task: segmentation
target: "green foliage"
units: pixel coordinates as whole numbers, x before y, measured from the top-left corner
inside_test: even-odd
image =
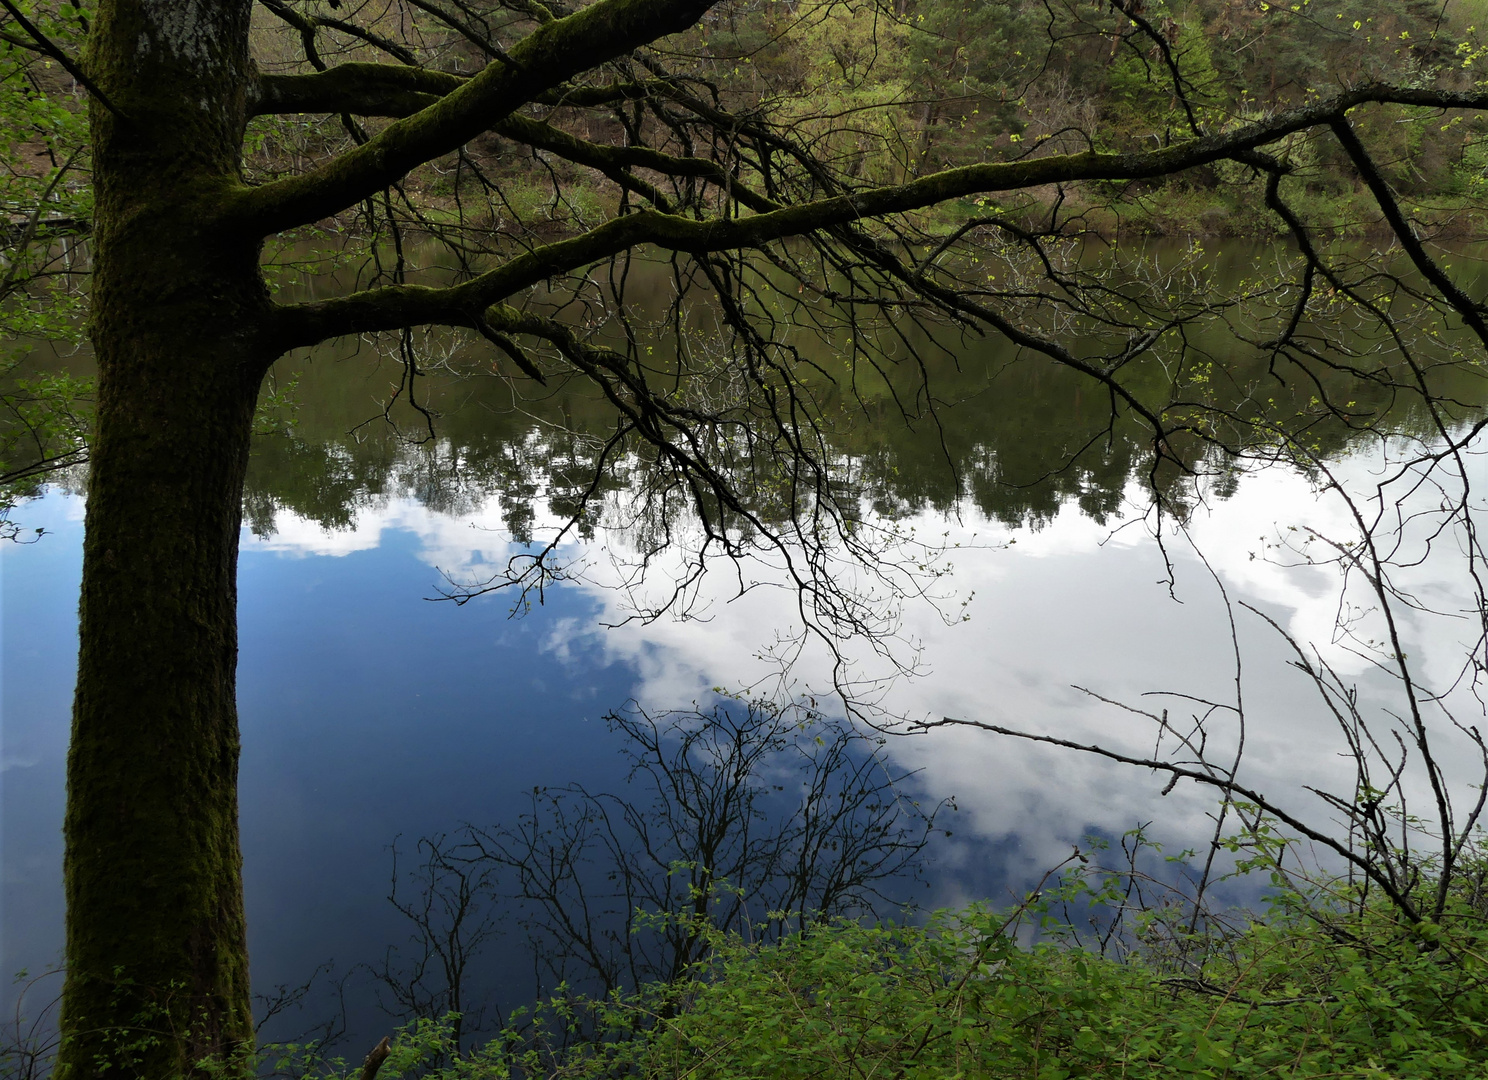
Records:
[[[76,340],[81,298],[73,282],[77,271],[67,237],[86,232],[92,215],[86,110],[83,97],[69,75],[50,59],[0,39],[0,336]],[[75,53],[80,46],[83,14],[79,7],[49,7],[22,0],[19,6],[50,40]]]
[[[1018,1077],[1229,1075],[1457,1076],[1488,1061],[1482,1039],[1485,1008],[1481,963],[1465,954],[1424,953],[1409,936],[1378,927],[1366,945],[1342,945],[1306,924],[1258,925],[1232,944],[1233,960],[1188,985],[1134,957],[1119,961],[1049,944],[1021,950],[1006,932],[1003,917],[972,908],[921,927],[821,927],[771,950],[735,944],[711,979],[695,989],[679,1015],[661,1022],[648,1039],[615,1051],[651,1075],[792,1077],[863,1075]]]
[[[28,497],[51,469],[82,460],[91,402],[92,381],[63,373],[17,378],[22,363],[19,353],[0,362],[0,515],[20,498]]]
[[[963,0],[926,0],[916,5],[907,42],[907,75],[916,97],[926,101],[922,114],[922,167],[928,170],[941,167],[948,161],[982,160],[998,145],[1009,145],[1008,136],[1020,136],[1028,124],[1019,107],[1042,59],[1038,12],[1032,5],[1013,2],[968,3]]]
[[[909,29],[886,5],[871,5],[801,4],[792,14],[779,18],[776,32],[788,34],[789,58],[780,68],[787,78],[768,106],[807,141],[817,158],[851,175],[883,184],[903,180],[914,146],[903,60]]]
[[[86,262],[71,238],[87,231],[92,212],[88,170],[87,125],[83,99],[67,74],[53,60],[6,41],[0,43],[0,341],[44,340],[74,345],[81,335],[82,292],[79,285]],[[7,519],[17,502],[35,493],[49,471],[81,461],[90,412],[91,380],[64,374],[27,371],[27,349],[0,345],[0,537],[16,538],[19,526]],[[18,6],[45,36],[74,52],[79,47],[85,17],[81,7],[44,5],[22,0]]]
[[[687,979],[597,1001],[574,997],[564,988],[485,1047],[463,1056],[455,1053],[451,1020],[415,1022],[397,1034],[382,1079],[499,1080],[513,1076],[597,1080],[609,1077],[779,1078],[889,1076],[907,1078],[1228,1077],[1426,1078],[1482,1074],[1488,1063],[1488,916],[1481,887],[1488,868],[1479,854],[1456,879],[1451,904],[1439,923],[1413,926],[1344,880],[1301,888],[1278,868],[1289,844],[1264,826],[1242,841],[1250,856],[1240,868],[1272,875],[1271,909],[1266,918],[1238,915],[1231,924],[1192,918],[1193,907],[1136,899],[1136,857],[1159,852],[1137,833],[1126,869],[1114,872],[1071,858],[1071,869],[1011,912],[979,905],[934,915],[923,925],[820,923],[771,943],[697,921],[711,948]],[[598,1031],[594,1040],[567,1046],[554,1035],[581,1027]],[[1074,926],[1073,912],[1083,912],[1103,945],[1098,948]],[[1136,911],[1129,925],[1109,920]],[[1108,948],[1115,930],[1123,947]]]

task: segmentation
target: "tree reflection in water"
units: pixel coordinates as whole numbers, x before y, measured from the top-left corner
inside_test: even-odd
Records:
[[[591,791],[579,784],[532,789],[529,809],[512,824],[474,825],[418,840],[413,867],[394,865],[390,901],[413,926],[410,947],[395,949],[373,970],[391,1014],[404,1018],[459,1014],[453,1031],[457,1046],[495,1017],[473,988],[484,982],[477,956],[505,920],[522,927],[534,980],[532,1001],[565,994],[600,996],[682,978],[706,955],[708,929],[732,930],[768,941],[822,919],[892,916],[904,910],[922,876],[922,855],[943,813],[955,806],[948,800],[922,809],[911,782],[881,755],[882,739],[806,706],[734,701],[710,709],[652,716],[634,704],[605,718],[628,765],[626,784],[613,791]],[[581,1012],[571,1036],[582,1036],[587,1020]]]

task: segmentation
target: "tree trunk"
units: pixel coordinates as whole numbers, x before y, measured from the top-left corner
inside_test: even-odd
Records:
[[[252,1038],[237,822],[236,567],[242,488],[256,391],[271,358],[258,339],[269,305],[258,270],[258,242],[211,230],[213,200],[228,185],[237,184],[247,78],[247,1],[116,0],[102,5],[89,40],[87,63],[118,115],[94,102],[95,256],[90,330],[99,365],[99,398],[88,496],[80,622],[80,658],[69,761],[65,867],[67,930],[60,1072],[68,1080],[105,1075],[181,1078],[210,1055],[234,1062]]]

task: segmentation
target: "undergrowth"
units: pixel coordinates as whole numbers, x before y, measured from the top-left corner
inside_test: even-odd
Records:
[[[1190,903],[1139,898],[1134,860],[1122,871],[1100,870],[1080,852],[1023,904],[1009,911],[981,905],[937,913],[922,924],[823,922],[770,945],[704,925],[712,950],[686,979],[596,1001],[560,992],[490,1043],[460,1055],[452,1040],[450,1019],[418,1021],[400,1030],[378,1075],[383,1079],[492,1080],[509,1077],[599,1078],[989,1078],[1060,1080],[1072,1077],[1463,1077],[1488,1075],[1488,920],[1481,890],[1483,860],[1455,875],[1457,885],[1440,921],[1409,923],[1393,907],[1344,879],[1299,886],[1295,873],[1277,869],[1284,843],[1241,869],[1271,868],[1271,888],[1264,911],[1198,916]],[[309,1062],[291,1048],[265,1067],[282,1074],[355,1075],[342,1065]]]

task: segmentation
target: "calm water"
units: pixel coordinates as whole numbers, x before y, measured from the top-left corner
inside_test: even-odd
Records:
[[[710,704],[717,690],[828,691],[826,657],[808,649],[782,681],[770,651],[799,628],[793,595],[756,567],[760,587],[738,596],[738,581],[720,569],[706,578],[690,618],[625,623],[635,597],[621,587],[645,529],[614,514],[562,552],[577,573],[518,618],[500,593],[460,606],[435,600],[450,581],[480,580],[552,525],[586,448],[557,430],[599,430],[604,408],[575,388],[517,408],[500,380],[429,378],[425,387],[445,412],[434,442],[418,448],[390,436],[378,414],[395,369],[345,345],[285,363],[281,381],[299,373],[297,428],[260,439],[250,482],[240,568],[241,807],[252,964],[258,988],[301,982],[327,961],[346,982],[352,1054],[386,1026],[356,965],[376,962],[409,931],[387,900],[391,845],[459,826],[513,820],[535,784],[621,788],[625,766],[602,715],[632,699],[653,710]],[[880,401],[842,423],[842,439],[866,513],[943,544],[954,567],[929,600],[898,609],[894,654],[919,670],[888,685],[879,704],[908,719],[957,716],[1136,748],[1151,747],[1151,727],[1079,690],[1153,708],[1152,690],[1230,700],[1237,662],[1221,594],[1258,606],[1382,701],[1389,684],[1337,639],[1338,574],[1266,547],[1301,526],[1346,535],[1346,510],[1308,479],[1279,467],[1215,479],[1188,500],[1186,528],[1154,540],[1141,432],[1119,426],[1103,440],[1106,399],[1039,361],[1014,365],[990,343],[967,342],[938,371],[952,474],[931,428],[906,429]],[[3,549],[3,660],[0,803],[3,814],[3,963],[7,973],[56,963],[62,934],[60,840],[83,510],[81,497],[55,489],[20,512],[39,539]],[[1164,778],[971,730],[892,739],[886,750],[922,799],[956,798],[952,837],[936,844],[918,900],[930,906],[1021,890],[1092,829],[1114,835],[1145,821],[1176,844],[1202,838],[1211,801],[1185,784],[1163,797]],[[1292,792],[1340,776],[1332,721],[1318,709],[1277,634],[1243,612],[1237,626],[1250,728],[1246,775],[1267,793]],[[528,991],[516,925],[483,958],[478,983],[508,1008]],[[1459,629],[1421,616],[1407,627],[1429,673],[1446,682],[1462,654]],[[1442,550],[1413,571],[1412,588],[1452,605],[1462,560]],[[1341,474],[1367,485],[1383,468],[1382,448],[1337,437],[1328,449]],[[887,670],[858,648],[859,671],[871,677]],[[674,566],[652,566],[648,586],[666,586]],[[305,1016],[333,1008],[329,992],[316,992]]]

